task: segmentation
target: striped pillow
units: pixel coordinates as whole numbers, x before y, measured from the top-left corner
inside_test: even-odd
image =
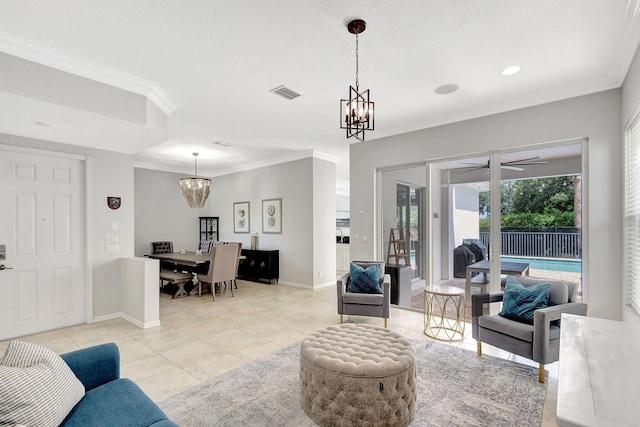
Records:
[[[0,360],[0,425],[9,425],[22,424],[28,426],[54,427],[59,425],[73,408],[83,397],[85,392],[83,384],[79,381],[66,363],[54,352],[41,346],[25,342],[11,341],[4,355]]]

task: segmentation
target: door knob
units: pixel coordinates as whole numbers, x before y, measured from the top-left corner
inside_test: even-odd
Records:
[[[12,269],[12,267],[7,267],[3,264],[0,264],[0,271],[3,270],[8,269]]]

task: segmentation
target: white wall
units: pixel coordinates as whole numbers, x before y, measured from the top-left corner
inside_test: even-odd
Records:
[[[632,117],[634,113],[640,109],[640,48],[639,48],[628,72],[622,88],[622,115],[621,124],[624,132],[626,125]],[[640,324],[640,318],[636,313],[626,308],[623,311],[623,320],[626,321]]]
[[[324,160],[309,158],[213,178],[211,200],[212,215],[220,217],[220,240],[243,242],[243,247],[250,247],[251,234],[236,234],[233,230],[233,203],[246,201],[250,202],[250,231],[258,233],[258,249],[278,249],[280,260],[280,283],[311,288],[328,280],[335,281],[335,164]],[[262,234],[262,199],[282,198],[282,234]]]
[[[89,248],[92,258],[92,263],[89,267],[93,274],[93,315],[98,318],[120,312],[120,287],[119,258],[134,256],[134,196],[133,173],[133,155],[125,154],[15,136],[0,134],[0,144],[4,144],[37,149],[90,156],[92,170],[88,176],[90,184],[89,195],[89,228],[93,244]],[[105,238],[106,234],[118,236],[119,253],[105,253]],[[107,196],[122,196],[122,207],[114,211],[107,207]]]
[[[157,241],[173,241],[175,252],[184,249],[195,251],[199,240],[199,216],[212,216],[212,200],[215,196],[215,187],[202,209],[190,208],[180,189],[179,179],[188,175],[139,168],[135,168],[134,172],[135,190],[135,256],[140,257],[150,253],[150,242]],[[227,217],[225,221],[231,221]]]
[[[336,194],[336,210],[339,211],[350,211],[349,198],[349,196],[345,195],[340,195]]]
[[[361,215],[351,215],[352,231],[363,223],[374,224],[376,206],[374,177],[376,169],[423,160],[430,161],[449,157],[488,153],[495,150],[526,148],[532,144],[588,137],[588,154],[584,185],[586,196],[584,205],[586,237],[583,278],[586,298],[591,316],[615,319],[621,319],[622,294],[621,275],[622,264],[621,257],[622,174],[621,91],[617,89],[556,102],[380,139],[350,146],[351,212],[363,211]],[[368,259],[376,255],[378,233],[366,243],[361,241],[351,244],[352,257]]]
[[[159,303],[159,261],[154,259],[139,257],[119,258],[121,276],[120,280],[122,284],[121,295],[121,316],[140,327],[145,328],[160,326]]]
[[[336,176],[336,167],[335,163],[313,158],[313,240],[312,244],[313,258],[313,288],[335,285],[336,273],[336,231],[335,224],[336,206],[335,202]]]

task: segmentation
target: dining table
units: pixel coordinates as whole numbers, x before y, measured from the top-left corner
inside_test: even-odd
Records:
[[[194,284],[197,284],[197,273],[206,274],[211,257],[209,253],[198,254],[197,252],[191,251],[181,251],[183,252],[147,254],[146,256],[153,259],[157,259],[161,262],[170,262],[185,267],[185,270],[194,273]],[[198,286],[198,296],[201,296],[201,286]],[[241,255],[237,259],[245,259],[246,257]]]
[[[208,253],[203,254],[199,255],[195,252],[186,251],[188,252],[166,253],[162,253],[152,254],[146,255],[147,257],[160,260],[160,261],[171,262],[181,265],[191,267],[197,267],[206,264],[210,263],[210,257]]]

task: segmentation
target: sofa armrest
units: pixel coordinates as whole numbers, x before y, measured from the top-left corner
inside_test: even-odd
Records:
[[[475,294],[471,296],[472,332],[472,337],[477,340],[479,337],[479,331],[478,318],[484,315],[484,305],[486,304],[503,301],[503,292],[498,292],[496,293],[491,293]]]
[[[383,280],[382,288],[383,292],[383,318],[389,318],[390,307],[391,287],[391,278],[390,274],[385,274]]]
[[[562,313],[564,313],[587,316],[587,303],[575,302],[556,305],[537,310],[534,313],[533,355],[533,359],[543,364],[550,363],[546,355],[549,353],[550,333],[550,328],[551,322],[560,320]]]
[[[472,317],[477,317],[483,315],[484,305],[490,303],[499,302],[503,302],[503,292],[493,293],[475,294],[471,296],[472,298],[471,304],[472,308]]]
[[[107,343],[63,354],[61,356],[84,386],[86,391],[90,390],[101,385],[120,378],[120,362],[119,349],[115,343]]]
[[[346,287],[351,273],[347,273],[340,277],[337,281],[337,298],[338,314],[343,314],[343,306],[342,299],[345,292],[346,294]]]

